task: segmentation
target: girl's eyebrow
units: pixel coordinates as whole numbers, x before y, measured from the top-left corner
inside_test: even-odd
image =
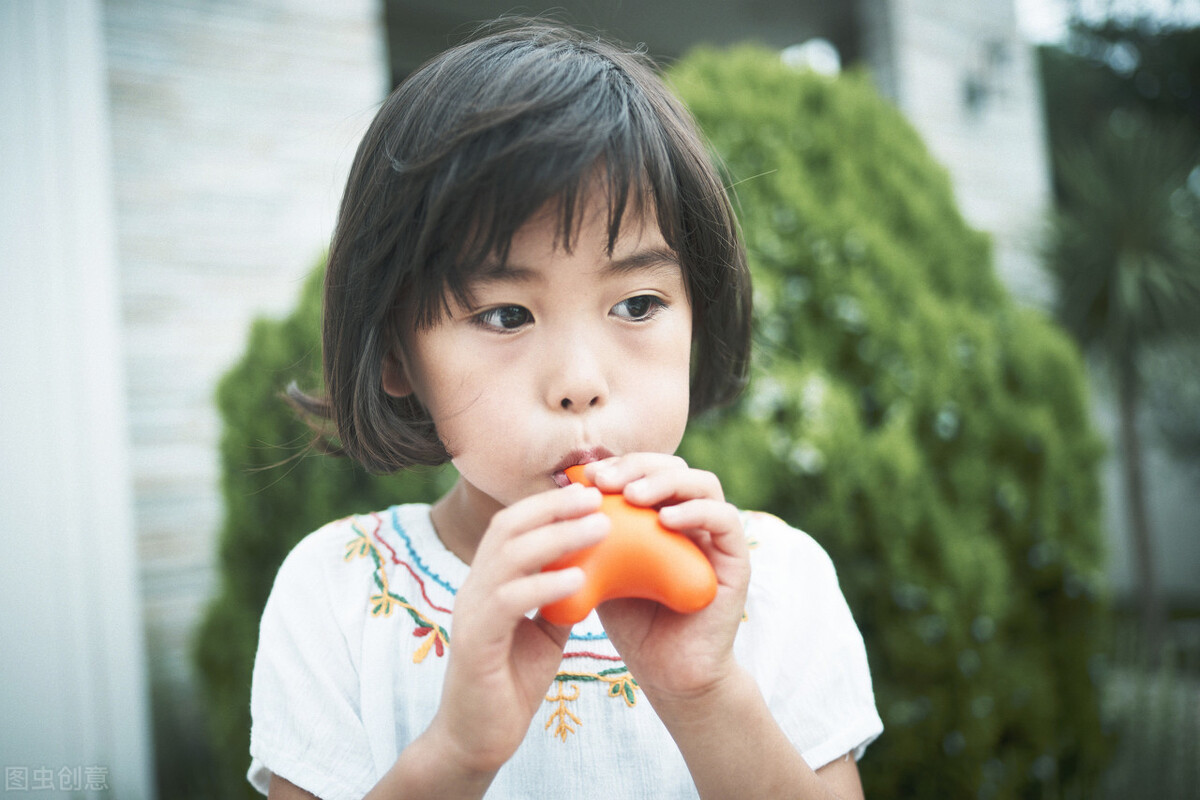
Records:
[[[602,268],[605,273],[624,274],[667,267],[682,268],[677,255],[668,248],[655,247],[635,252],[610,261]],[[540,272],[535,269],[509,263],[493,262],[486,263],[471,282],[476,285],[507,282],[520,283],[539,282],[542,278]]]
[[[626,273],[660,267],[681,267],[678,257],[673,251],[667,248],[651,248],[644,250],[640,250],[616,260],[610,261],[604,271],[616,273]]]

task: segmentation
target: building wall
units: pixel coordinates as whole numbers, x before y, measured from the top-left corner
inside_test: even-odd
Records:
[[[860,0],[859,8],[869,62],[881,90],[893,98],[949,172],[962,213],[974,227],[993,234],[997,270],[1003,282],[1022,301],[1047,308],[1051,289],[1038,265],[1038,235],[1043,215],[1051,202],[1048,165],[1038,76],[1031,46],[1021,39],[1012,0]]]
[[[216,538],[222,522],[218,456],[219,421],[213,400],[216,381],[242,352],[253,316],[283,314],[293,306],[300,284],[326,247],[353,151],[389,85],[380,7],[376,0],[250,0],[246,2],[107,0],[104,4],[104,37],[109,68],[118,254],[138,556],[153,679],[175,693],[192,682],[190,648],[194,628],[216,586]]]
[[[0,239],[4,252],[0,283],[0,544],[0,764],[4,767],[5,794],[84,798],[115,797],[145,800],[153,796],[150,719],[135,547],[121,344],[105,65],[100,0],[44,0],[38,3],[0,3]]]

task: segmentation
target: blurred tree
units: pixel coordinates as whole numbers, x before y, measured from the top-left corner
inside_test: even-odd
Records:
[[[1039,50],[1049,136],[1054,149],[1088,134],[1111,120],[1114,112],[1150,116],[1192,131],[1192,136],[1200,139],[1200,28],[1163,27],[1148,18],[1124,23],[1109,21],[1090,23],[1078,17],[1071,24],[1066,40],[1060,44],[1042,45]]]
[[[1146,500],[1142,442],[1137,424],[1145,377],[1141,366],[1154,347],[1183,355],[1193,346],[1200,314],[1200,29],[1163,29],[1146,20],[1121,25],[1111,21],[1090,25],[1077,19],[1064,46],[1042,48],[1041,59],[1057,204],[1047,244],[1047,264],[1057,284],[1057,314],[1082,345],[1103,357],[1117,397],[1122,468],[1136,571],[1143,634],[1151,654],[1156,653],[1165,611],[1153,563],[1152,526]],[[1172,397],[1191,393],[1176,375]],[[1195,384],[1198,376],[1183,374],[1182,381]]]
[[[1109,126],[1088,141],[1066,151],[1057,158],[1061,196],[1048,248],[1048,265],[1058,285],[1057,311],[1064,325],[1085,346],[1102,354],[1112,378],[1118,405],[1121,460],[1135,554],[1143,628],[1152,654],[1157,646],[1164,612],[1153,565],[1151,524],[1145,498],[1142,446],[1137,423],[1142,382],[1138,364],[1149,347],[1196,331],[1200,308],[1200,231],[1190,217],[1172,210],[1171,196],[1183,185],[1197,158],[1187,137],[1147,122],[1118,133]]]

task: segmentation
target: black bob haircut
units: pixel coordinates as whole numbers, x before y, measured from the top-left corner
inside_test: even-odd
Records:
[[[694,314],[690,414],[730,402],[745,384],[749,361],[751,288],[744,250],[729,199],[691,117],[662,83],[649,58],[557,23],[510,20],[433,58],[409,77],[387,98],[362,140],[351,169],[329,253],[324,291],[323,344],[325,396],[313,396],[289,386],[290,400],[318,426],[334,434],[321,439],[325,451],[350,456],[377,474],[450,460],[429,416],[415,396],[389,397],[382,388],[383,360],[401,344],[401,332],[435,325],[446,311],[448,294],[469,305],[470,278],[490,259],[504,262],[514,233],[548,203],[559,213],[559,245],[569,250],[584,200],[595,190],[607,198],[608,247],[615,245],[625,210],[652,210],[666,242],[679,258]]]

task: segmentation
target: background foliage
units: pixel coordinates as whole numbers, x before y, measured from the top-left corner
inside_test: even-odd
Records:
[[[1172,601],[1161,589],[1147,455],[1148,440],[1140,423],[1147,398],[1169,448],[1181,459],[1195,458],[1200,425],[1186,400],[1197,393],[1197,375],[1187,367],[1200,353],[1200,29],[1162,28],[1145,19],[1136,22],[1090,25],[1076,21],[1063,45],[1040,50],[1057,207],[1046,235],[1046,264],[1057,288],[1056,313],[1065,326],[1097,360],[1112,389],[1118,415],[1117,438],[1128,538],[1133,559],[1140,628],[1150,660],[1158,658]]]
[[[1152,12],[1120,19],[1073,18],[1067,38],[1038,48],[1057,208],[1047,229],[1047,266],[1058,287],[1056,314],[1088,350],[1094,378],[1109,386],[1118,414],[1114,439],[1125,504],[1125,530],[1134,559],[1136,594],[1115,603],[1112,655],[1103,693],[1102,717],[1118,744],[1098,797],[1200,797],[1200,771],[1192,755],[1200,745],[1200,609],[1186,575],[1186,514],[1153,489],[1161,476],[1186,482],[1200,479],[1200,340],[1196,321],[1200,320],[1200,28],[1163,24]],[[1159,584],[1157,571],[1175,577]]]
[[[670,76],[724,161],[736,193],[756,281],[757,372],[747,395],[730,411],[694,427],[684,455],[716,466],[738,504],[770,509],[809,531],[830,551],[867,643],[886,732],[861,765],[869,797],[1031,796],[1086,793],[1103,759],[1093,672],[1102,608],[1097,464],[1102,451],[1089,425],[1082,363],[1070,341],[1036,312],[1017,308],[993,277],[988,241],[967,227],[954,206],[949,180],[899,113],[883,102],[862,74],[832,80],[791,72],[769,51],[694,52]]]
[[[772,52],[747,49],[694,52],[668,75],[701,122],[734,185],[756,281],[756,370],[748,393],[732,408],[696,421],[681,450],[692,463],[715,470],[738,505],[771,511],[808,530],[830,551],[866,641],[886,732],[861,764],[869,797],[1085,796],[1104,757],[1094,683],[1102,605],[1096,468],[1101,448],[1089,427],[1081,363],[1073,346],[1041,316],[1015,307],[993,277],[988,241],[965,225],[955,207],[948,180],[908,125],[859,74],[830,79],[788,70]],[[244,792],[250,674],[259,616],[278,563],[299,537],[334,517],[405,501],[433,499],[453,476],[447,472],[374,479],[345,463],[303,454],[308,435],[278,397],[293,376],[311,386],[317,352],[318,286],[314,276],[291,318],[255,324],[245,357],[222,382],[224,488],[228,511],[221,548],[223,587],[205,622],[198,651],[228,777],[228,796]]]
[[[1168,27],[1148,17],[1124,21],[1075,19],[1065,41],[1037,48],[1057,205],[1070,212],[1072,204],[1071,165],[1098,149],[1112,149],[1113,142],[1155,151],[1164,169],[1151,164],[1151,171],[1170,174],[1181,155],[1192,160],[1172,184],[1162,186],[1170,209],[1159,218],[1200,230],[1200,27]],[[1149,406],[1162,433],[1161,439],[1179,458],[1200,461],[1200,420],[1194,412],[1200,389],[1200,337],[1192,336],[1158,344],[1140,353],[1139,368]]]

